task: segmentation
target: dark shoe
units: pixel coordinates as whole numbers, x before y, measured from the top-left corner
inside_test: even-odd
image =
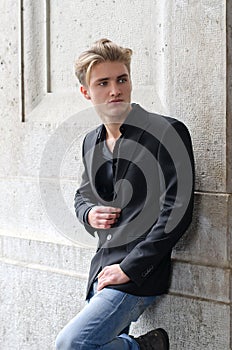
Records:
[[[163,329],[162,328],[158,328],[136,338],[133,339],[139,344],[140,350],[169,350],[169,340],[167,332]]]

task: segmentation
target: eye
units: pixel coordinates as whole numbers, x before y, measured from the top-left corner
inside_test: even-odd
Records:
[[[107,85],[107,81],[103,81],[98,84],[100,86],[106,86]]]
[[[122,84],[126,82],[127,82],[127,78],[123,77],[125,78],[121,78],[117,81],[121,84]]]

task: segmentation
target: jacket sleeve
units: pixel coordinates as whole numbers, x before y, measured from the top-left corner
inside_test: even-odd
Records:
[[[85,227],[85,228],[90,234],[94,235],[95,229],[91,227],[88,223],[87,219],[88,213],[91,209],[93,207],[96,205],[96,201],[91,188],[90,180],[88,175],[84,154],[86,152],[84,152],[86,137],[83,142],[82,149],[82,159],[84,167],[84,169],[82,175],[82,179],[80,187],[77,189],[74,200],[74,204],[76,215],[77,217],[80,221]]]
[[[161,192],[160,199],[162,203],[159,216],[157,220],[150,230],[145,240],[137,244],[134,248],[124,259],[120,265],[122,269],[137,285],[141,286],[146,279],[150,276],[163,260],[169,256],[174,246],[190,225],[192,219],[194,188],[194,163],[191,139],[188,131],[184,124],[175,120],[166,131],[160,142],[158,153],[158,162],[163,175],[164,183],[164,190]],[[154,186],[160,186],[160,180],[158,184],[154,183]]]

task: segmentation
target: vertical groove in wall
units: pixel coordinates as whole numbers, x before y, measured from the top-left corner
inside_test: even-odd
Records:
[[[227,0],[226,17],[227,25],[226,23],[227,37],[227,106],[226,104],[227,113],[226,117],[227,123],[227,179],[227,192],[232,194],[232,158],[231,160],[232,154],[232,4],[231,0]]]
[[[19,29],[20,36],[19,41],[20,39],[20,97],[21,101],[20,108],[20,117],[22,122],[25,122],[25,95],[24,76],[24,7],[23,0],[20,0],[19,5],[20,5],[19,12],[19,23],[20,31]]]
[[[227,187],[227,192],[232,193],[232,139],[232,4],[231,0],[227,0],[226,5],[226,38],[227,50],[226,54],[227,66],[227,81],[226,92],[227,96],[226,105],[226,138],[227,165],[227,179],[226,183]],[[231,225],[232,221],[230,217],[231,203],[231,198],[229,198],[228,209],[227,214],[228,218],[227,222],[228,238],[228,255],[230,262],[230,270],[231,268],[231,239],[232,229]],[[230,349],[232,349],[232,304],[230,306]],[[229,283],[230,293],[230,302],[232,303],[232,275],[230,271],[230,279]]]
[[[227,178],[226,180],[227,192],[230,193],[232,192],[231,175],[232,177],[232,162],[231,158],[232,154],[232,129],[231,131],[232,125],[232,76],[231,78],[232,70],[232,42],[231,44],[232,36],[232,5],[231,0],[227,0],[226,11],[226,46],[227,44],[226,61],[227,66],[226,87],[226,154],[227,158],[226,159],[226,174]],[[230,197],[228,202],[227,217],[227,233],[228,241],[227,239],[228,251],[228,258],[230,262],[230,269],[231,267],[231,231],[231,220],[230,216],[231,204],[231,199]],[[230,305],[230,349],[232,349],[232,305]],[[229,289],[230,300],[232,303],[232,283],[231,279],[232,277],[230,272]]]
[[[231,161],[232,153],[232,75],[232,15],[232,4],[231,0],[227,0],[226,12],[226,16],[227,52],[227,87],[226,85],[227,93],[226,111],[227,135],[226,145],[227,151],[226,149],[227,155],[227,192],[232,194],[232,159]],[[231,229],[232,231],[231,225],[232,221],[230,217],[231,213],[230,214],[231,206],[231,198],[229,198],[228,209],[228,223],[227,221],[228,229],[228,251],[229,261],[231,258]],[[232,304],[230,307],[230,349],[232,349]],[[230,293],[230,300],[232,303],[232,276],[230,272],[230,279],[229,283]],[[230,270],[231,268],[231,260],[230,262]]]
[[[231,263],[232,265],[231,256],[232,256],[231,251],[232,236],[232,232],[231,223],[232,221],[230,217],[230,211],[232,207],[232,200],[230,197],[229,201],[228,214],[228,232],[229,236],[228,241],[229,249],[228,247],[229,253],[230,269],[229,284],[229,288],[230,306],[230,349],[232,349],[232,268]]]
[[[226,163],[227,169],[227,192],[232,193],[232,138],[232,4],[231,0],[226,0],[226,38],[227,50],[226,54],[227,66],[227,75],[226,98],[227,96],[226,105],[226,138],[227,165]],[[232,226],[231,213],[232,201],[231,196],[229,199],[227,215],[228,217],[227,223],[228,237],[228,255],[230,262],[230,269],[232,264],[231,260]],[[230,271],[230,279],[229,283],[230,293],[230,345],[230,349],[232,349],[232,272]]]
[[[45,8],[46,14],[46,29],[45,34],[46,38],[46,72],[47,78],[46,76],[47,81],[46,83],[47,87],[47,91],[48,93],[51,92],[51,77],[50,72],[51,64],[50,39],[51,35],[50,34],[50,0],[46,0],[46,10]]]

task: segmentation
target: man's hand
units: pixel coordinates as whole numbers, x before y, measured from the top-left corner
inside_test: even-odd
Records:
[[[119,264],[113,264],[115,265],[107,266],[99,273],[98,278],[98,285],[97,290],[99,291],[108,285],[113,285],[122,284],[126,283],[130,281],[130,279],[121,269]]]
[[[108,206],[95,206],[89,211],[88,216],[88,222],[92,227],[102,229],[107,229],[111,227],[117,220],[120,215],[121,210],[122,209]]]

